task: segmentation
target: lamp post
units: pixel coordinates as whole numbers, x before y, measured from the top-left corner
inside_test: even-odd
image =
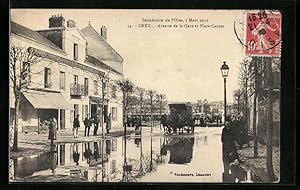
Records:
[[[225,126],[226,111],[226,78],[228,77],[229,69],[228,64],[227,66],[226,61],[224,61],[223,64],[220,69],[221,69],[221,72],[224,79],[224,124]]]

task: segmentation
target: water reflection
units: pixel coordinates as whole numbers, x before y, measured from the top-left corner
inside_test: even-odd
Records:
[[[210,164],[205,164],[209,159],[219,168],[219,159],[222,164],[221,155],[221,151],[214,149],[214,146],[221,147],[218,141],[219,137],[203,136],[191,136],[187,137],[173,136],[164,136],[142,137],[140,135],[134,136],[134,135],[126,138],[122,137],[102,140],[94,142],[70,143],[57,145],[54,149],[46,153],[29,157],[24,157],[13,160],[10,165],[13,170],[12,174],[13,178],[23,179],[29,176],[38,175],[70,175],[85,179],[90,182],[131,182],[146,181],[151,176],[158,181],[165,179],[175,182],[182,180],[181,178],[173,179],[172,176],[168,176],[170,172],[178,169],[178,171],[189,171],[198,168],[197,172],[202,171],[215,175],[214,178],[203,179],[209,182],[221,181],[217,175],[222,179],[222,172],[218,169],[210,168]],[[208,150],[212,153],[205,152]],[[220,152],[220,155],[216,154]]]
[[[175,138],[165,138],[163,143],[163,147],[161,149],[161,155],[166,156],[168,151],[170,151],[170,155],[169,162],[167,163],[174,164],[183,164],[190,163],[192,159],[193,155],[194,138],[189,138],[177,137]]]
[[[57,166],[57,146],[55,146],[50,148],[49,152],[43,154],[26,157],[16,158],[18,159],[12,159],[11,162],[12,163],[11,167],[13,167],[13,176],[9,176],[12,178],[10,179],[23,178],[32,175],[36,172],[42,171],[45,170],[51,170],[51,174],[55,174],[55,170]]]
[[[92,152],[90,148],[90,144],[91,143],[88,142],[84,143],[84,154],[83,152],[84,157],[87,161],[87,164],[90,164],[90,160],[92,155]]]
[[[78,164],[79,166],[79,161],[80,153],[78,151],[78,145],[79,147],[78,143],[74,143],[73,146],[73,159],[77,166]]]

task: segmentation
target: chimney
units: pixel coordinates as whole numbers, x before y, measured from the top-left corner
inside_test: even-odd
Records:
[[[70,18],[67,22],[67,27],[72,28],[76,27],[76,22],[74,20],[70,20]]]
[[[100,34],[107,42],[107,28],[104,26],[102,26],[100,30]]]
[[[60,14],[61,15],[52,15],[49,19],[49,28],[56,27],[65,27],[65,21],[64,17]]]

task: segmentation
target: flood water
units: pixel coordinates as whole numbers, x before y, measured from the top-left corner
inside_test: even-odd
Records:
[[[140,136],[134,134],[126,138],[120,137],[102,140],[95,142],[71,143],[61,144],[57,145],[47,152],[43,154],[26,157],[21,157],[10,161],[10,179],[13,181],[30,181],[36,177],[51,176],[60,175],[80,177],[84,179],[88,182],[194,182],[198,183],[213,182],[222,182],[223,163],[222,158],[221,132],[222,128],[213,127],[211,128],[196,128],[194,134],[188,135],[172,135],[166,136],[161,134],[147,135]],[[142,134],[148,134],[144,130]]]

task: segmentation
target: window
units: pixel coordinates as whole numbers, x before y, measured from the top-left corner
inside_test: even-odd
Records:
[[[78,75],[74,75],[74,84],[78,84]]]
[[[116,90],[117,90],[115,85],[114,84],[111,88],[111,98],[116,98]]]
[[[50,88],[51,86],[51,69],[49,68],[45,68],[44,71],[44,87],[46,88]]]
[[[112,114],[111,115],[113,121],[117,121],[117,108],[116,107],[112,107],[111,110]]]
[[[85,78],[84,81],[84,94],[87,95],[88,95],[88,78]]]
[[[78,44],[74,43],[74,60],[78,60]]]
[[[60,89],[61,90],[65,90],[65,72],[60,71],[59,81]]]
[[[85,105],[85,113],[88,114],[89,114],[89,112],[88,105]]]
[[[95,79],[94,81],[94,94],[97,95],[98,95],[98,83]]]

